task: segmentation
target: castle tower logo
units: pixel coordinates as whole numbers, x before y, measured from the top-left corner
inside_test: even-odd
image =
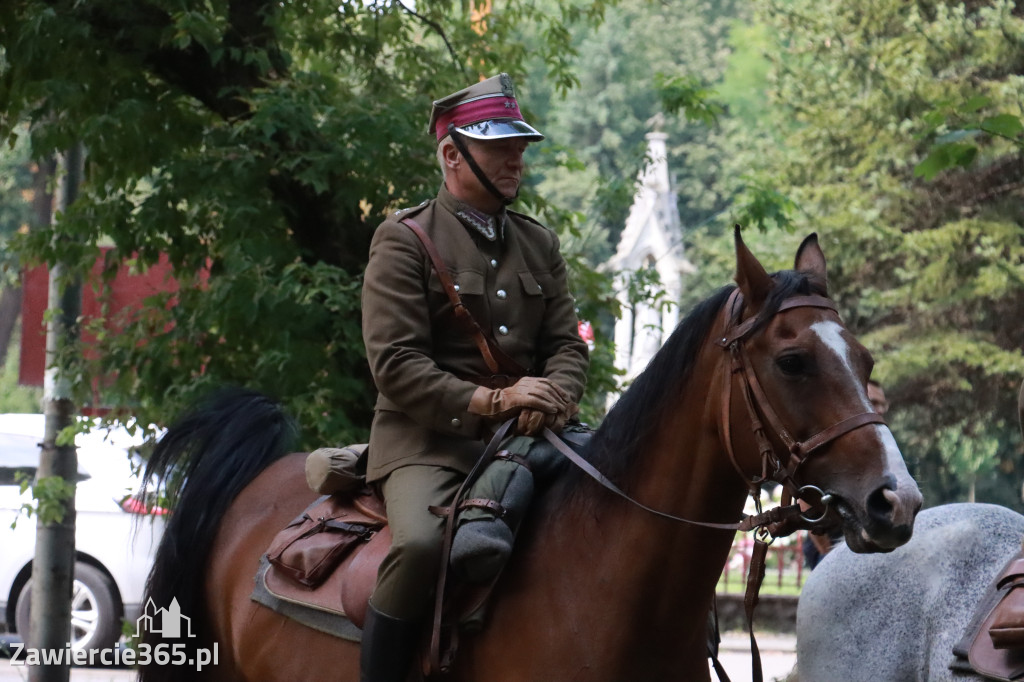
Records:
[[[137,620],[136,630],[134,635],[137,639],[144,632],[159,634],[168,639],[187,637],[191,638],[197,636],[192,632],[191,620],[188,616],[182,615],[180,607],[175,597],[167,608],[157,607],[151,597],[146,603],[143,613]]]

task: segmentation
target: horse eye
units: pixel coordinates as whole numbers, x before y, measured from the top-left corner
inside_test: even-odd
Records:
[[[776,360],[776,364],[783,373],[793,376],[798,375],[803,373],[805,366],[804,360],[802,356],[794,354],[789,354],[780,357]]]

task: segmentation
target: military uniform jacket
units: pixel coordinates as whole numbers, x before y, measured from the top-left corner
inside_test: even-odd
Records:
[[[445,466],[468,473],[483,449],[489,423],[465,411],[478,385],[467,379],[491,374],[472,338],[455,324],[451,304],[421,243],[411,229],[398,221],[407,217],[415,219],[435,244],[465,304],[485,332],[489,332],[505,352],[536,375],[550,378],[578,402],[584,389],[589,351],[579,335],[573,299],[568,291],[565,265],[555,233],[522,214],[508,211],[502,235],[492,242],[457,217],[468,209],[442,186],[438,198],[413,209],[396,212],[380,225],[373,236],[362,294],[363,336],[371,372],[379,393],[370,437],[368,480],[379,480],[398,467],[416,464]]]

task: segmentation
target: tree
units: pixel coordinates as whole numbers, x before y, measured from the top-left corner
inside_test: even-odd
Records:
[[[29,161],[29,150],[25,136],[15,136],[6,153],[0,156],[0,238],[5,243],[13,235],[22,230],[27,229],[31,216],[32,170]]]
[[[716,187],[720,209],[688,231],[686,249],[698,267],[682,307],[702,298],[732,275],[728,228],[734,221],[761,231],[748,239],[775,267],[784,268],[795,241],[811,230],[818,231],[830,262],[831,288],[850,327],[877,357],[876,372],[892,398],[891,423],[932,504],[976,496],[1020,508],[1021,447],[1013,414],[1014,392],[1024,368],[1020,342],[1024,295],[1024,215],[1020,198],[1024,181],[1021,40],[1024,10],[1010,2],[820,2],[783,0],[758,4],[751,21],[731,24],[727,64],[720,78],[704,81],[726,110],[695,149],[714,149],[715,173],[694,186]],[[700,193],[681,193],[681,200],[699,203]]]
[[[876,371],[891,397],[893,424],[920,473],[953,473],[962,496],[971,482],[1009,473],[1019,491],[1021,455],[1013,408],[1024,362],[1020,341],[1024,333],[1024,212],[1020,198],[1024,169],[1020,132],[1006,117],[1021,117],[1024,10],[1011,2],[899,2],[884,0],[827,3],[788,0],[763,4],[757,16],[769,28],[773,66],[768,93],[773,111],[767,138],[785,141],[757,167],[756,177],[793,201],[792,222],[799,231],[818,230],[830,255],[830,279],[847,322],[876,355]],[[950,102],[971,103],[980,122],[1002,121],[1001,134],[971,137],[975,149],[964,168],[945,171],[926,182],[919,164],[935,152],[950,124],[935,117]],[[940,480],[922,480],[930,503],[950,499]]]
[[[659,118],[669,136],[671,166],[680,171],[677,185],[684,224],[705,219],[724,205],[715,173],[720,160],[719,149],[708,143],[708,124],[713,123],[716,106],[702,86],[719,78],[727,66],[725,47],[731,23],[746,12],[746,3],[687,0],[671,3],[651,3],[644,0],[624,0],[609,8],[605,22],[595,31],[575,23],[568,26],[578,58],[569,63],[579,75],[579,86],[564,93],[540,76],[547,67],[540,59],[530,61],[531,83],[539,86],[531,93],[548,139],[540,154],[560,163],[543,165],[535,175],[539,194],[569,211],[567,219],[573,227],[563,243],[579,258],[577,281],[585,285],[580,314],[595,324],[597,343],[590,360],[597,371],[587,388],[588,401],[619,388],[612,380],[614,319],[620,314],[614,286],[619,279],[607,270],[606,262],[613,253],[633,200],[639,172],[646,162],[647,136]],[[600,406],[591,404],[590,416],[601,415]],[[602,273],[595,277],[590,272],[595,266]],[[677,68],[686,74],[677,78]]]
[[[108,311],[121,330],[111,335],[96,324],[98,355],[82,369],[83,377],[105,377],[104,398],[143,423],[162,422],[213,384],[243,383],[281,397],[306,430],[305,444],[337,443],[365,438],[373,392],[363,356],[359,322],[359,281],[373,227],[389,212],[435,194],[439,178],[425,124],[432,97],[460,88],[482,74],[509,71],[518,80],[528,104],[530,85],[523,80],[523,33],[545,36],[533,53],[549,64],[548,77],[561,88],[573,83],[563,57],[571,52],[561,23],[578,19],[600,20],[603,3],[577,6],[565,0],[549,15],[519,0],[486,11],[490,3],[427,0],[408,5],[398,0],[276,3],[265,0],[150,0],[126,3],[115,0],[13,0],[0,7],[0,132],[9,139],[23,120],[31,123],[32,156],[40,158],[80,138],[89,153],[81,197],[52,230],[35,230],[14,242],[25,260],[76,262],[84,274],[107,244],[108,273],[127,261],[141,270],[168,256],[180,288],[138,311]]]
[[[731,28],[749,12],[747,3],[686,0],[670,3],[651,3],[644,0],[624,0],[608,11],[607,20],[595,31],[575,30],[573,44],[580,54],[577,60],[580,86],[562,99],[550,86],[540,96],[546,118],[546,132],[556,148],[577,162],[566,167],[556,167],[542,176],[544,194],[557,203],[581,212],[590,237],[589,250],[595,262],[604,262],[613,252],[635,194],[635,182],[647,151],[645,135],[652,130],[653,119],[660,114],[680,112],[679,116],[662,116],[669,139],[669,164],[678,175],[682,224],[693,226],[726,206],[716,185],[719,156],[707,127],[714,116],[694,116],[697,106],[682,116],[679,94],[688,95],[687,102],[715,109],[707,93],[699,92],[704,84],[719,82],[729,65],[727,48]],[[545,66],[538,63],[531,72],[538,74]]]

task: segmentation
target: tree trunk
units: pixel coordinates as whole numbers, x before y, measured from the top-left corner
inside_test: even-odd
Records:
[[[64,268],[62,263],[52,263],[50,270],[49,307],[58,309],[47,326],[47,367],[45,410],[45,430],[36,482],[56,476],[71,484],[71,496],[61,498],[62,518],[56,521],[37,516],[37,535],[32,577],[32,605],[29,634],[29,646],[51,651],[62,651],[70,642],[71,603],[75,557],[75,536],[76,516],[74,498],[77,458],[76,445],[57,445],[57,437],[63,429],[74,424],[75,412],[72,398],[73,378],[66,368],[67,361],[77,353],[77,324],[81,309],[81,280],[59,287]],[[83,149],[78,143],[62,158],[63,172],[59,178],[58,199],[61,212],[66,211],[76,197],[82,169]],[[29,667],[29,682],[67,682],[70,678],[70,662],[62,658],[60,662]]]

